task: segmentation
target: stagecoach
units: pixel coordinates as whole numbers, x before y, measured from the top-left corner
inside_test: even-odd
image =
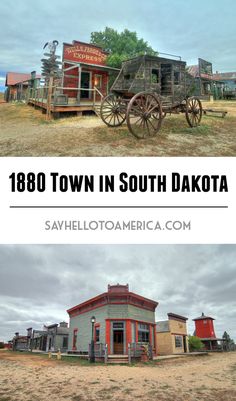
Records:
[[[101,117],[104,123],[111,127],[117,127],[122,125],[126,121],[129,130],[136,138],[143,138],[154,136],[160,130],[162,122],[166,114],[179,113],[184,113],[190,127],[195,127],[199,125],[202,117],[202,106],[200,100],[196,97],[191,97],[191,89],[193,85],[192,79],[186,70],[186,64],[184,61],[147,55],[132,58],[122,63],[122,67],[111,89],[111,93],[103,99],[100,111]]]

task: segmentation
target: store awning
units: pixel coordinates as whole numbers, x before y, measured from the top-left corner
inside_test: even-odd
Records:
[[[113,67],[100,65],[99,65],[87,63],[83,63],[79,62],[77,63],[73,61],[73,62],[68,60],[64,60],[64,63],[69,64],[76,67],[88,67],[92,69],[97,69],[107,71],[111,71],[118,72],[121,70]]]

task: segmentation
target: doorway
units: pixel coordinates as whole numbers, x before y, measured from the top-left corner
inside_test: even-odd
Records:
[[[184,352],[185,354],[187,351],[187,338],[185,335],[183,338]]]
[[[161,64],[161,95],[172,95],[172,64]]]
[[[90,72],[81,72],[81,88],[88,89],[90,89]],[[89,99],[91,94],[88,90],[81,90],[81,91],[80,95],[81,99]]]
[[[113,353],[116,354],[120,354],[120,355],[124,353],[124,331],[122,330],[114,330],[113,333]]]

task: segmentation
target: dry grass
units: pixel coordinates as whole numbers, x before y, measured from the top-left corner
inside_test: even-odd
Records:
[[[192,129],[188,127],[184,114],[168,116],[164,119],[162,128],[156,137],[144,140],[137,140],[129,133],[126,125],[115,129],[109,128],[97,117],[73,117],[47,122],[40,110],[35,110],[33,107],[21,104],[0,104],[0,156],[236,156],[236,102],[225,101],[212,104],[205,103],[204,107],[224,109],[229,112],[225,119],[214,117],[204,116],[200,127]]]
[[[226,353],[214,354],[204,357],[192,357],[163,361],[155,364],[130,366],[83,365],[63,361],[49,360],[44,357],[35,355],[7,352],[0,352],[0,401],[57,401],[66,400],[70,401],[121,400],[131,401],[138,399],[145,401],[232,401],[236,399],[235,381],[236,377],[235,365],[236,359],[236,353]]]

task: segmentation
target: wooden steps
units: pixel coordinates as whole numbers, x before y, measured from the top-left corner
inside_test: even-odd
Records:
[[[129,363],[128,356],[129,355],[108,355],[107,363],[110,364],[127,364]]]

